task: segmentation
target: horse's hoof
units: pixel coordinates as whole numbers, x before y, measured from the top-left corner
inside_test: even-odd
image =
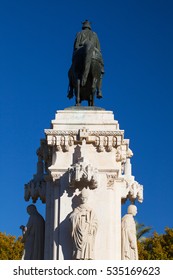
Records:
[[[71,99],[74,97],[71,95],[67,95],[68,98]]]
[[[101,92],[100,91],[97,95],[97,98],[100,99],[103,97]]]

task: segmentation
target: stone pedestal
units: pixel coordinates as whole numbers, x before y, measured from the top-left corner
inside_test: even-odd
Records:
[[[39,196],[43,202],[46,202],[46,224],[45,259],[72,259],[72,253],[71,225],[69,217],[72,212],[79,204],[79,195],[84,187],[88,188],[89,196],[88,206],[95,212],[98,222],[98,226],[94,248],[95,260],[117,260],[121,259],[121,204],[130,199],[133,204],[136,199],[142,202],[143,194],[143,187],[137,183],[131,173],[131,166],[130,159],[133,154],[129,147],[129,140],[124,139],[124,131],[119,129],[118,121],[114,119],[113,111],[107,111],[101,108],[93,107],[70,107],[64,110],[56,112],[55,120],[52,121],[52,128],[45,130],[46,139],[42,139],[40,147],[37,152],[38,156],[38,162],[37,173],[31,181],[25,185],[25,199],[29,200],[30,196],[35,202]]]

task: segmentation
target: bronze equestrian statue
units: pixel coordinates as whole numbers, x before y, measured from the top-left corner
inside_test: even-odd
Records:
[[[90,22],[87,20],[83,22],[82,31],[78,33],[75,40],[74,45],[72,60],[72,64],[70,68],[68,73],[69,81],[68,98],[71,99],[75,94],[76,100],[76,106],[80,106],[81,102],[84,100],[88,100],[88,106],[94,106],[94,95],[96,94],[97,98],[102,98],[101,86],[102,82],[102,76],[104,73],[104,65],[102,56],[100,48],[100,44],[96,33],[91,30]]]

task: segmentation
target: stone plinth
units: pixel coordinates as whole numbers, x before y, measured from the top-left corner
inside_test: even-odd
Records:
[[[36,200],[39,196],[46,205],[46,230],[45,259],[72,259],[72,247],[70,215],[79,204],[79,195],[84,187],[89,189],[89,198],[88,205],[94,212],[97,218],[98,224],[97,233],[95,239],[94,251],[95,259],[99,260],[106,259],[121,259],[121,203],[129,199],[133,202],[137,199],[142,202],[143,192],[143,188],[135,180],[131,173],[131,166],[130,159],[132,156],[132,152],[129,148],[129,140],[124,139],[124,131],[119,129],[118,121],[114,119],[113,111],[107,111],[101,108],[93,107],[72,107],[56,112],[55,120],[52,121],[52,129],[45,129],[46,139],[41,140],[41,145],[38,151],[38,162],[37,173],[34,177],[25,187],[25,197],[27,201],[31,197]]]

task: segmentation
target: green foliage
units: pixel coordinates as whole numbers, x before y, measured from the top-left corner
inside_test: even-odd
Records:
[[[21,238],[20,236],[17,240],[15,236],[7,235],[5,233],[1,233],[0,231],[0,260],[19,260],[22,258],[23,246],[24,246],[22,242],[21,243]]]
[[[139,255],[139,259],[144,260],[173,260],[173,229],[167,228],[165,228],[165,233],[160,235],[158,233],[154,232],[152,236],[147,238],[144,240],[140,242],[138,240],[138,247]]]
[[[142,260],[173,260],[173,228],[165,228],[165,233],[160,235],[156,232],[153,233],[152,236],[141,240],[142,241],[138,240],[138,245],[139,259]],[[4,233],[0,233],[0,260],[19,260],[22,258],[23,248],[23,243],[21,242],[21,238],[20,236],[17,240],[15,236],[7,235]]]
[[[149,233],[149,231],[153,228],[149,226],[145,226],[144,224],[139,224],[136,220],[136,226],[137,236],[137,240],[140,241],[144,240],[146,237],[143,236],[147,233]]]

